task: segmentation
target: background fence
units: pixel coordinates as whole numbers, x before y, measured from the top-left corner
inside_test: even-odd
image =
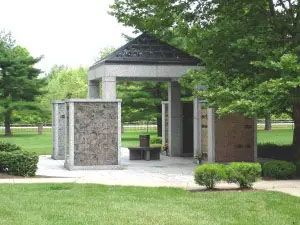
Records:
[[[11,126],[11,130],[13,134],[39,134],[47,132],[51,132],[52,130],[52,129],[51,125],[48,124],[41,126],[37,124],[28,124],[24,125],[20,124],[16,124]],[[4,126],[1,126],[0,129],[0,135],[4,135],[5,134],[5,130]]]
[[[40,132],[44,133],[47,132],[51,132],[52,129],[51,124],[46,124],[39,128],[39,124],[13,124],[11,127],[12,133],[17,134],[37,134]],[[124,132],[129,131],[140,131],[138,132],[156,131],[157,129],[157,125],[153,122],[147,124],[146,122],[137,122],[135,123],[124,123],[122,128]],[[293,121],[291,120],[272,120],[272,128],[284,128],[282,129],[288,128],[293,129],[294,125]],[[265,122],[262,118],[257,121],[258,123],[258,129],[264,129],[264,126]],[[4,135],[5,131],[5,130],[4,126],[0,126],[0,135]]]

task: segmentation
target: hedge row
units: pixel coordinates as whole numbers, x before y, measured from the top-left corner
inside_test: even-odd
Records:
[[[273,160],[271,161],[265,162],[262,167],[263,169],[263,176],[277,179],[288,179],[294,177],[296,174],[296,169],[297,171],[296,165],[291,162],[289,162],[281,160]]]
[[[0,142],[0,172],[5,172],[12,175],[23,176],[34,176],[36,172],[37,168],[38,159],[38,155],[34,153],[23,152],[20,147],[13,144],[6,143]]]
[[[196,182],[200,185],[206,186],[207,189],[213,189],[217,183],[222,180],[226,181],[230,183],[236,183],[242,188],[250,188],[257,178],[259,178],[261,174],[261,165],[258,163],[247,163],[243,162],[239,163],[237,162],[226,165],[216,163],[212,164],[205,164],[201,165],[196,168],[194,177]]]
[[[298,162],[295,162],[296,168],[296,172],[297,176],[299,176],[300,178],[300,161],[296,161]]]
[[[296,174],[300,177],[300,161],[295,163],[279,160],[270,160],[272,161],[265,162],[262,166],[258,163],[248,163],[242,162],[240,163],[236,162],[226,165],[215,163],[209,164],[205,164],[201,165],[196,168],[194,178],[195,178],[195,182],[202,186],[206,186],[207,189],[213,189],[218,182],[223,180],[230,183],[234,183],[238,184],[242,188],[247,188],[251,187],[254,182],[261,176],[261,174],[265,177],[277,179],[286,179],[293,178]]]

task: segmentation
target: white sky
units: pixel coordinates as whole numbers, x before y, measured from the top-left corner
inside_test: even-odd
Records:
[[[127,28],[117,23],[116,19],[108,14],[109,6],[114,0],[0,0],[0,30],[11,31],[13,36],[20,45],[27,48],[34,57],[45,55],[38,67],[48,72],[54,64],[65,65],[72,67],[83,66],[90,66],[94,61],[101,49],[107,47],[119,47],[125,43],[124,38],[120,35],[123,33],[133,36],[131,28]]]

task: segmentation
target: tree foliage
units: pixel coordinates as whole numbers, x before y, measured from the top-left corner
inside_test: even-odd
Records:
[[[47,76],[48,84],[45,88],[47,94],[42,97],[42,102],[49,103],[54,100],[60,100],[70,98],[86,98],[87,94],[87,69],[82,67],[76,68],[70,68],[63,66],[57,66],[57,65],[52,68],[50,72]]]
[[[147,121],[155,121],[160,118],[161,104],[162,100],[166,99],[166,85],[161,83],[149,82],[118,82],[117,88],[118,98],[122,99],[122,121],[126,122]],[[47,77],[48,83],[45,89],[46,94],[42,96],[39,100],[42,106],[47,109],[50,115],[51,105],[52,100],[61,100],[71,98],[86,98],[87,94],[87,69],[83,68],[70,68],[62,66],[54,66]]]
[[[141,31],[148,31],[200,58],[205,64],[205,69],[201,71],[192,71],[181,82],[190,88],[200,84],[207,88],[203,91],[194,91],[194,94],[206,99],[211,106],[215,107],[220,115],[236,112],[240,112],[250,116],[264,116],[270,114],[276,114],[287,113],[292,116],[295,123],[294,136],[294,145],[299,146],[298,157],[300,157],[300,85],[299,81],[300,73],[299,69],[300,51],[300,6],[298,0],[191,0],[158,1],[148,0],[116,0],[112,8],[112,13],[118,20],[126,25],[132,26]]]
[[[38,106],[34,102],[35,98],[42,93],[41,88],[44,84],[44,80],[38,77],[41,71],[33,66],[41,59],[32,57],[26,49],[16,44],[15,42],[9,33],[0,32],[0,103],[1,101],[0,110],[0,114],[4,121],[5,127],[5,135],[11,135],[10,124],[11,126],[13,112],[25,110],[40,110]]]
[[[154,121],[161,116],[161,101],[167,99],[167,89],[166,84],[157,82],[121,82],[118,86],[118,97],[122,99],[123,113],[123,119],[128,122],[135,122],[140,120],[147,121]]]

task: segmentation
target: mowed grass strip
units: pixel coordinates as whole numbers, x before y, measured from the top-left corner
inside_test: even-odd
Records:
[[[45,132],[41,135],[39,135],[35,132],[18,131],[13,133],[13,136],[9,137],[7,137],[3,135],[0,136],[0,141],[8,142],[19,145],[20,146],[26,151],[30,152],[34,152],[40,155],[50,155],[52,151],[52,132],[50,131]]]
[[[45,225],[53,224],[58,225],[104,225],[109,224],[118,225],[141,224],[146,225],[150,224],[171,225],[205,225],[229,225],[258,225],[276,225],[299,224],[300,218],[300,198],[295,197],[280,193],[256,191],[242,192],[190,192],[179,189],[165,188],[118,187],[114,186],[67,184],[36,184],[18,185],[0,185],[0,199],[2,206],[0,212],[0,225],[30,225],[34,224]]]
[[[258,130],[257,136],[257,140],[259,144],[270,143],[280,145],[288,145],[292,144],[293,134],[293,129],[274,129],[270,131]]]

